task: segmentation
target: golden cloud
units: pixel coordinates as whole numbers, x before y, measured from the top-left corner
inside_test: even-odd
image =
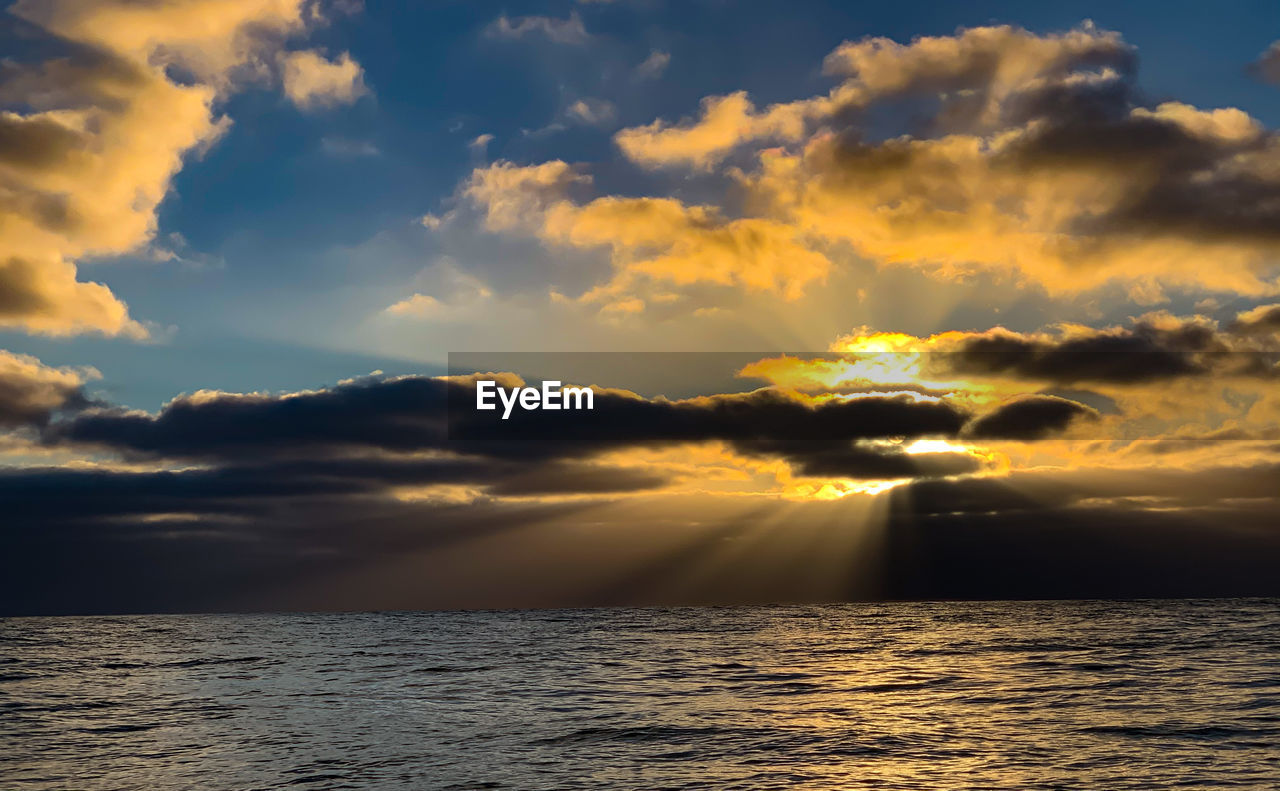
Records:
[[[1161,298],[1165,286],[1260,295],[1280,291],[1280,137],[1238,108],[1201,109],[1178,101],[1146,106],[1136,85],[1135,51],[1117,34],[1086,25],[1068,32],[1041,36],[1010,26],[976,28],[901,44],[880,37],[842,44],[826,58],[826,71],[844,80],[827,94],[756,109],[744,92],[704,99],[699,118],[674,124],[661,121],[620,131],[614,139],[626,157],[646,169],[682,165],[711,171],[733,151],[755,145],[755,168],[727,170],[747,196],[746,216],[775,224],[775,236],[846,244],[862,257],[882,265],[912,265],[941,277],[960,277],[987,270],[1019,276],[1057,293],[1075,293],[1114,281],[1128,284],[1135,297]],[[932,101],[934,109],[922,132],[879,140],[868,137],[866,118],[883,101],[901,97]]]
[[[231,123],[215,113],[215,103],[240,79],[259,79],[286,37],[305,28],[303,0],[191,0],[182,3],[88,2],[84,0],[21,0],[9,10],[69,45],[71,54],[37,63],[6,63],[0,99],[25,107],[24,111],[0,113],[0,290],[0,325],[54,336],[91,331],[143,338],[148,332],[106,286],[76,280],[76,259],[129,253],[148,242],[156,233],[156,209],[186,157],[212,145]],[[343,69],[359,68],[348,60]]]
[[[283,72],[282,76],[284,92],[293,103],[304,109],[312,109],[352,103],[367,92],[363,79],[363,69],[345,51],[338,59],[330,61],[315,51],[295,51],[282,56]]]
[[[614,141],[628,158],[644,167],[691,166],[701,169],[709,169],[736,147],[747,141],[762,139],[785,140],[799,140],[804,134],[808,117],[818,109],[809,103],[776,104],[763,111],[757,111],[745,92],[740,91],[726,96],[704,98],[698,120],[672,125],[659,120],[648,125],[621,130],[615,136]]]
[[[614,140],[627,157],[648,168],[681,165],[709,168],[738,146],[759,140],[796,141],[804,138],[814,124],[833,120],[838,114],[868,106],[881,99],[906,94],[964,92],[969,103],[980,97],[981,115],[990,120],[1007,97],[1046,76],[1061,79],[1083,64],[1128,68],[1132,58],[1131,50],[1116,33],[1097,31],[1091,27],[1042,37],[1011,26],[973,28],[951,36],[917,38],[908,46],[880,37],[844,43],[826,57],[825,71],[846,79],[827,95],[772,105],[758,112],[744,91],[703,99],[699,118],[672,124],[659,120],[648,125],[621,130]]]
[[[58,368],[45,365],[35,357],[0,350],[0,426],[9,427],[44,423],[54,412],[67,408],[81,407],[89,403],[81,390],[88,381],[101,377],[93,368]]]
[[[831,265],[824,255],[810,248],[793,227],[765,218],[727,219],[713,206],[690,206],[671,198],[627,197],[608,196],[584,202],[573,201],[568,195],[573,187],[590,184],[590,178],[564,162],[556,161],[525,167],[502,161],[473,172],[462,193],[483,212],[486,228],[495,231],[521,231],[552,245],[608,250],[616,272],[613,279],[583,295],[584,302],[602,302],[612,312],[637,312],[645,306],[634,293],[641,279],[677,284],[710,283],[778,293],[789,299],[798,298],[808,284],[824,280]]]

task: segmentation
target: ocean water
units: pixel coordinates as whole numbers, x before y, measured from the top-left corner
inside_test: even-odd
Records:
[[[1280,788],[1280,600],[1211,601],[938,603],[713,609],[628,609],[490,612],[25,618],[0,620],[0,790],[219,789],[1059,789]]]

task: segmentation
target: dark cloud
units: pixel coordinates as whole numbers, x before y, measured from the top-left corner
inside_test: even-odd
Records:
[[[92,372],[53,368],[44,365],[33,357],[14,354],[0,350],[0,428],[16,428],[46,425],[56,414],[73,412],[89,407],[93,402],[84,391],[85,382]]]
[[[878,395],[812,404],[801,402],[777,390],[761,389],[746,393],[716,395],[678,401],[639,398],[607,391],[597,392],[592,412],[542,412],[518,415],[504,422],[497,413],[479,413],[470,408],[475,401],[470,390],[459,393],[450,428],[450,438],[467,442],[526,440],[619,444],[647,444],[657,442],[731,441],[761,439],[809,440],[890,438],[956,434],[969,416],[952,405],[897,395]]]
[[[136,63],[95,46],[58,37],[57,45],[65,54],[37,63],[23,62],[7,59],[0,61],[0,106],[17,111],[61,109],[78,109],[94,106],[116,112],[125,109],[131,93],[145,86],[149,75]],[[39,38],[50,35],[41,27],[9,18],[23,28],[23,36],[30,38]]]
[[[421,377],[353,380],[324,390],[279,396],[224,394],[201,394],[174,399],[156,415],[116,410],[94,410],[50,427],[45,434],[49,443],[83,443],[154,456],[215,459],[361,448],[402,452],[434,449],[496,457],[534,458],[585,455],[620,446],[717,440],[787,439],[796,440],[858,439],[956,435],[970,416],[949,404],[895,396],[872,396],[807,405],[771,389],[685,400],[645,399],[615,391],[597,391],[593,411],[517,411],[506,421],[499,411],[477,412],[472,384]]]
[[[215,513],[157,512],[147,521],[125,515],[130,497],[147,497],[150,485],[164,490],[152,508],[188,504],[182,474],[166,478],[134,473],[131,486],[119,487],[86,471],[26,472],[33,500],[60,503],[61,517],[52,520],[32,506],[8,516],[0,530],[0,611],[7,613],[302,609],[392,609],[825,601],[846,598],[1064,598],[1280,594],[1274,570],[1280,556],[1275,494],[1280,488],[1280,469],[1273,464],[1188,471],[1172,470],[1017,472],[1008,477],[921,481],[892,491],[868,513],[847,502],[749,505],[693,499],[651,500],[642,508],[580,503],[425,503],[337,492],[308,496],[267,489],[236,495],[243,487],[228,478]],[[0,477],[5,508],[22,501],[22,476]],[[101,511],[101,502],[80,502],[111,493],[122,512],[111,518],[79,518]],[[726,545],[734,547],[733,563],[718,562]]]
[[[1227,328],[1233,333],[1247,336],[1251,335],[1272,336],[1280,334],[1280,304],[1260,306],[1252,310],[1240,314]]]
[[[968,426],[967,435],[975,439],[1006,438],[1029,440],[1039,439],[1065,430],[1072,421],[1084,418],[1097,418],[1097,412],[1077,402],[1055,396],[1039,395],[1021,397],[1007,402],[992,412],[977,419]]]
[[[339,511],[352,515],[372,501],[394,501],[393,490],[451,483],[489,489],[492,494],[517,495],[623,492],[654,488],[667,482],[663,476],[594,464],[555,462],[532,465],[478,458],[345,458],[319,461],[298,460],[194,469],[140,472],[104,469],[28,468],[0,471],[0,506],[11,519],[39,524],[93,523],[125,516],[144,520],[157,513],[277,520],[281,506],[306,502],[341,504]]]
[[[1083,102],[1092,109],[1082,110],[1080,104],[1063,106],[1061,95],[1042,109],[1050,123],[1038,127],[1001,152],[1001,163],[1023,169],[1057,167],[1117,169],[1134,177],[1163,177],[1169,173],[1185,174],[1211,166],[1242,150],[1259,148],[1259,141],[1237,142],[1219,141],[1198,136],[1180,124],[1154,116],[1135,116],[1130,113],[1132,97],[1125,95],[1122,102]],[[1077,91],[1063,86],[1062,91]]]
[[[1278,349],[1259,345],[1243,336],[1265,333],[1271,318],[1269,313],[1249,313],[1224,330],[1201,318],[1180,319],[1159,314],[1137,318],[1129,326],[1103,329],[1078,329],[1066,334],[1017,333],[1001,328],[964,335],[948,343],[948,352],[930,355],[927,364],[949,372],[973,375],[998,375],[1068,385],[1075,383],[1141,384],[1185,377],[1224,376],[1272,376]]]
[[[0,587],[6,612],[48,612],[547,605],[812,599],[835,595],[910,596],[949,589],[910,584],[902,557],[933,565],[940,546],[962,558],[980,548],[955,549],[951,537],[921,533],[921,525],[990,512],[988,523],[1035,528],[1100,512],[1089,500],[1105,500],[1117,519],[1147,520],[1141,498],[1176,498],[1189,508],[1190,479],[1107,477],[1084,479],[1017,478],[1015,488],[968,476],[986,463],[967,453],[907,453],[892,439],[925,436],[1039,436],[1089,411],[1075,402],[1043,396],[1012,402],[977,420],[946,404],[876,395],[809,406],[768,390],[675,402],[601,390],[595,406],[607,439],[592,442],[586,429],[552,441],[545,424],[507,422],[518,438],[501,438],[498,423],[473,426],[479,438],[450,439],[450,397],[474,404],[469,384],[421,377],[355,379],[323,390],[285,395],[200,394],[177,399],[156,415],[99,408],[47,424],[45,441],[85,445],[184,463],[177,469],[142,471],[101,468],[22,468],[0,472]],[[780,502],[718,520],[703,516],[704,503],[655,515],[655,504],[678,495],[659,491],[678,474],[660,466],[615,466],[598,452],[704,440],[721,440],[740,453],[785,460],[797,475],[879,480],[913,478],[908,506],[891,509],[884,553],[871,548],[817,588],[806,567],[832,564],[820,547],[863,517],[810,503],[784,519]],[[658,591],[639,582],[683,576],[724,541],[784,521],[787,551],[747,541],[742,564],[701,578],[694,587]],[[1222,476],[1222,498],[1261,497],[1276,476],[1271,470]],[[996,533],[1012,559],[1041,545],[1027,535]],[[1113,538],[1094,528],[1084,534],[1098,556],[1106,556]],[[1024,591],[996,580],[970,590]],[[616,496],[647,491],[645,499]]]
[[[1081,237],[1092,238],[1120,235],[1147,236],[1157,234],[1209,242],[1242,242],[1268,245],[1280,241],[1280,181],[1250,167],[1238,167],[1239,158],[1252,155],[1274,162],[1275,134],[1255,128],[1247,132],[1242,125],[1230,133],[1208,133],[1189,120],[1178,112],[1134,112],[1146,106],[1129,73],[1111,78],[1054,82],[1014,97],[1004,109],[1010,122],[1028,130],[998,156],[995,164],[1025,175],[1044,169],[1065,169],[1102,172],[1112,178],[1122,174],[1128,183],[1124,198],[1106,211],[1081,213],[1072,230]]]
[[[156,415],[118,410],[95,410],[49,428],[45,436],[50,443],[87,443],[146,455],[188,458],[227,459],[265,455],[289,455],[321,449],[367,448],[388,451],[407,451],[440,448],[446,437],[446,382],[421,376],[395,379],[362,379],[319,390],[281,396],[214,393],[177,397]]]
[[[743,454],[787,459],[801,475],[878,479],[965,474],[981,468],[977,459],[965,453],[909,454],[896,445],[865,441],[927,437],[1040,438],[1061,430],[1074,418],[1093,411],[1065,399],[1046,397],[1004,405],[975,422],[968,413],[944,401],[920,400],[901,395],[873,395],[808,404],[771,389],[682,400],[646,399],[619,391],[597,390],[593,411],[516,411],[505,421],[499,411],[477,412],[472,383],[420,377],[352,380],[327,389],[286,395],[197,394],[173,400],[156,415],[108,409],[90,410],[45,427],[45,443],[87,445],[144,458],[186,459],[230,466],[273,460],[278,465],[300,461],[348,466],[331,472],[340,479],[373,465],[366,456],[433,452],[483,460],[488,467],[464,480],[497,492],[531,491],[547,472],[519,479],[498,464],[531,465],[583,459],[616,449],[723,440]],[[579,474],[574,484],[557,483],[553,490],[604,491],[661,485],[661,478],[634,475],[625,483],[612,473],[603,481]],[[388,480],[410,468],[399,463],[378,472]],[[426,471],[437,475],[443,466],[425,465]],[[444,483],[463,479],[443,476]]]

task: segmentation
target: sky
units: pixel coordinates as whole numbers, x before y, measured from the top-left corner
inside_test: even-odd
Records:
[[[42,613],[717,604],[854,599],[1280,595],[1280,152],[1280,13],[1272,3],[862,3],[605,0],[522,3],[310,0],[18,0],[0,14],[0,529],[0,613]],[[527,415],[499,424],[455,411],[473,397],[477,371],[512,386],[552,378],[596,388],[593,414]]]

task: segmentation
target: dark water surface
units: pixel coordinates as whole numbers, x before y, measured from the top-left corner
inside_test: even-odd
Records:
[[[34,618],[0,620],[0,789],[422,789],[426,788],[603,789],[709,788],[1061,789],[1280,788],[1280,600],[1225,601],[901,604],[723,609],[631,609],[522,612]]]

